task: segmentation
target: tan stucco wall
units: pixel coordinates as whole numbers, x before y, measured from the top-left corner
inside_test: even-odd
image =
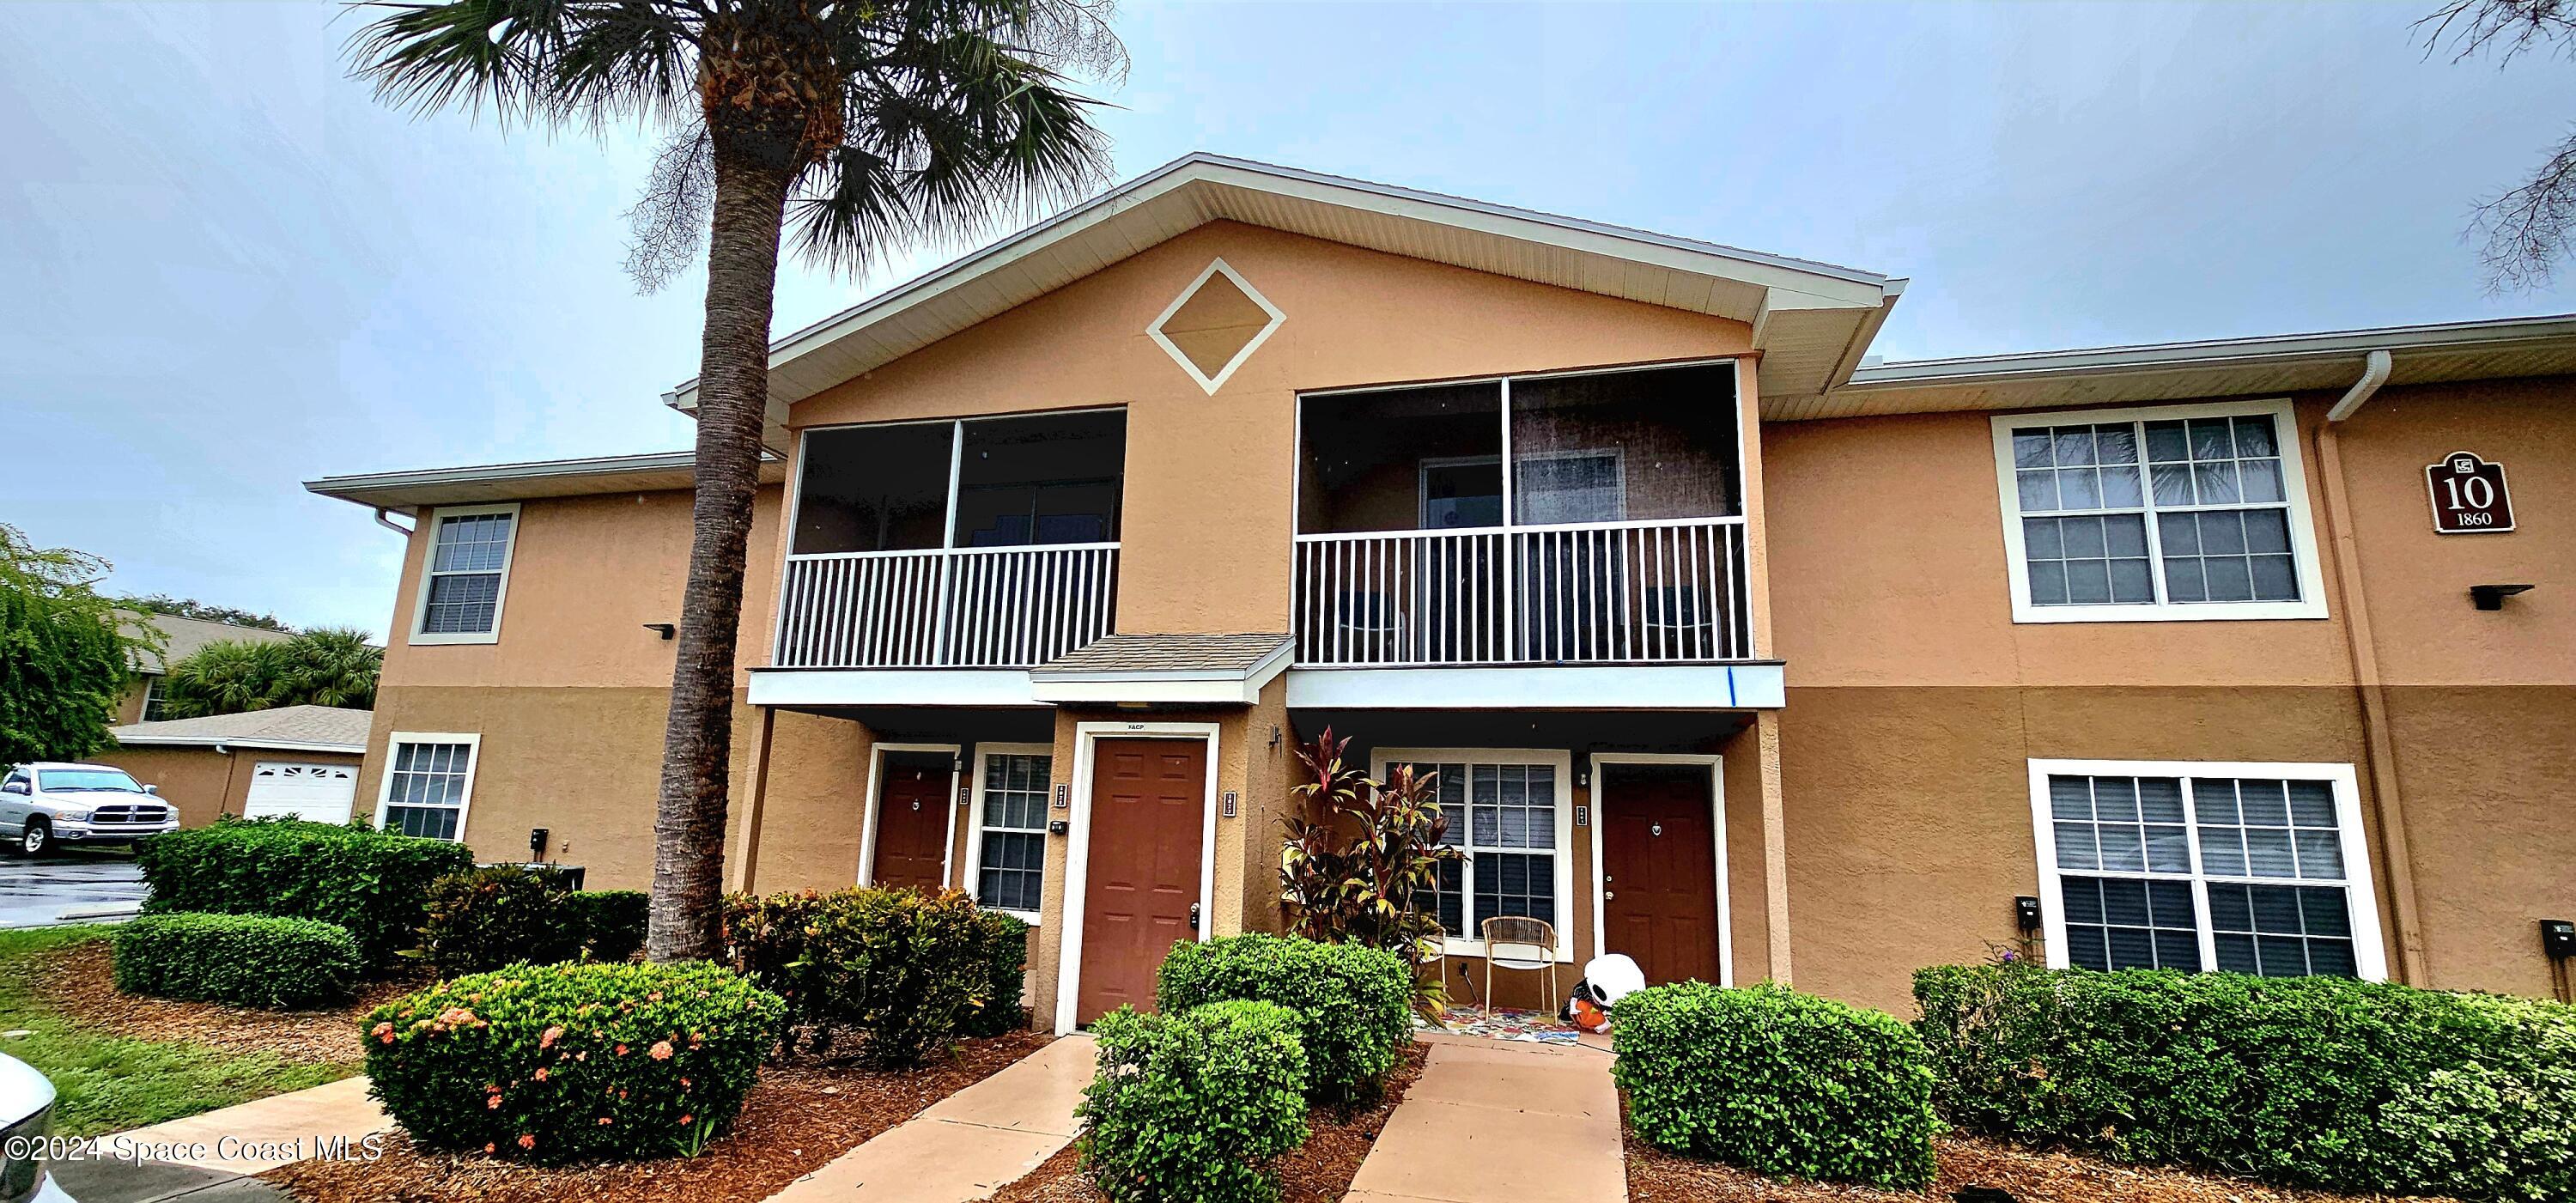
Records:
[[[1196,230],[793,406],[795,427],[1104,405],[1124,405],[1129,416],[1117,629],[1132,632],[1287,631],[1292,498],[1295,488],[1295,391],[1322,388],[1735,354],[1749,350],[1751,329],[1741,323],[1500,277],[1229,222]],[[1147,325],[1219,255],[1286,314],[1283,324],[1213,397],[1208,395],[1145,334]]]
[[[350,754],[254,749],[219,752],[207,747],[122,747],[103,750],[86,759],[126,770],[140,782],[158,787],[161,798],[175,806],[183,826],[194,827],[210,823],[220,814],[241,815],[257,762],[269,761],[317,764],[357,765],[360,758]]]

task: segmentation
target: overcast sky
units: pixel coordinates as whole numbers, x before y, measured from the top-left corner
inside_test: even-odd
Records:
[[[2576,311],[2576,291],[2487,297],[2461,232],[2473,199],[2519,182],[2576,118],[2575,65],[2542,56],[2499,69],[2427,57],[2409,25],[2433,0],[2410,4],[1731,7],[1136,3],[1118,19],[1134,65],[1105,119],[1122,179],[1197,148],[1911,276],[1877,351],[1900,358]],[[624,222],[651,140],[508,133],[456,116],[419,121],[384,110],[340,72],[338,45],[354,23],[333,5],[161,4],[133,7],[0,3],[0,522],[113,560],[111,586],[274,612],[291,623],[386,630],[400,542],[356,507],[305,495],[298,482],[324,474],[684,448],[691,432],[658,395],[695,371],[701,273],[640,297],[622,273]],[[796,329],[957,251],[908,254],[880,280],[783,272],[777,329]]]

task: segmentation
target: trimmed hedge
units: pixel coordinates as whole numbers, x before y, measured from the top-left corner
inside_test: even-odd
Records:
[[[986,989],[982,1003],[964,1022],[961,1030],[968,1036],[993,1036],[1028,1027],[1028,1020],[1023,1008],[1029,924],[1005,912],[987,911],[983,917],[988,945]]]
[[[144,909],[147,914],[182,912],[267,915],[318,920],[346,928],[371,966],[383,966],[414,945],[431,883],[444,875],[472,868],[472,852],[461,844],[371,830],[357,825],[335,825],[288,819],[220,819],[210,826],[171,832],[140,843],[136,856],[151,893]]]
[[[140,916],[118,927],[113,936],[114,981],[121,992],[186,1000],[220,1002],[275,1009],[301,1009],[343,1001],[352,997],[367,965],[347,928],[313,920],[251,915],[172,913]]]
[[[859,1059],[882,1067],[909,1067],[947,1049],[988,1008],[998,1006],[998,982],[1007,975],[1015,1011],[1018,972],[1002,973],[999,961],[1024,962],[1026,933],[1017,925],[993,925],[972,899],[957,891],[929,894],[911,889],[851,889],[828,893],[807,891],[727,898],[724,919],[725,963],[786,999],[790,1041],[815,1054],[828,1053],[842,1032],[856,1034]]]
[[[1348,1103],[1374,1097],[1393,1067],[1403,1043],[1410,1038],[1414,974],[1397,953],[1356,945],[1319,943],[1299,938],[1252,933],[1199,943],[1177,943],[1158,970],[1157,1005],[1165,1013],[1179,1013],[1204,1004],[1233,998],[1277,1003],[1299,1016],[1309,1075],[1307,1096],[1318,1101]]]
[[[519,865],[494,865],[445,876],[430,884],[419,936],[419,953],[440,977],[493,970],[514,963],[549,963],[587,959],[614,961],[630,960],[643,943],[647,896],[634,892],[575,892],[564,887],[561,873]]]
[[[2529,999],[2433,991],[2328,977],[2273,979],[2225,973],[2055,971],[2024,965],[1925,968],[1914,976],[1921,1031],[1942,1077],[1938,1103],[1949,1121],[1968,1131],[2042,1146],[2073,1148],[2118,1161],[2197,1165],[2283,1185],[2504,1200],[2576,1198],[2576,1008]]]
[[[1934,1072],[1920,1039],[1898,1019],[1769,983],[1733,990],[1694,981],[1653,987],[1624,997],[1613,1006],[1614,1077],[1629,1096],[1629,1121],[1640,1138],[1668,1150],[1721,1161],[1775,1177],[1860,1183],[1884,1188],[1922,1190],[1934,1176]]]
[[[365,1019],[366,1072],[375,1098],[421,1145],[543,1163],[593,1159],[642,1159],[693,1154],[730,1129],[776,1035],[785,1004],[731,972],[709,964],[590,964],[512,967],[460,978],[379,1007]]]
[[[1096,1020],[1098,1070],[1078,1113],[1086,1123],[1079,1152],[1088,1177],[1115,1203],[1270,1203],[1280,1192],[1270,1162],[1303,1144],[1309,1135],[1303,1085],[1308,1071],[1297,1015],[1272,1003],[1238,1000],[1206,1004],[1175,1015],[1142,1015],[1126,1007]]]

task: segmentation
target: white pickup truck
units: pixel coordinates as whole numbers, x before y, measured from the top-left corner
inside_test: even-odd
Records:
[[[178,829],[176,809],[158,797],[155,787],[138,784],[128,773],[113,766],[77,763],[41,762],[12,767],[0,779],[0,837],[11,850],[27,856],[41,856],[58,844],[125,844]]]

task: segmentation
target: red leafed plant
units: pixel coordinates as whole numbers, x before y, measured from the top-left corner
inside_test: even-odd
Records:
[[[1436,801],[1437,773],[1418,773],[1409,765],[1392,765],[1385,782],[1374,780],[1343,759],[1349,741],[1328,729],[1296,751],[1309,779],[1292,790],[1305,813],[1287,818],[1281,870],[1283,911],[1292,934],[1325,943],[1353,943],[1393,951],[1417,965],[1433,964],[1442,954],[1442,930],[1431,908],[1442,864],[1462,859],[1459,850],[1446,846],[1447,821]],[[1445,984],[1436,973],[1426,980],[1417,974],[1416,1004],[1435,1018],[1446,1008]]]

